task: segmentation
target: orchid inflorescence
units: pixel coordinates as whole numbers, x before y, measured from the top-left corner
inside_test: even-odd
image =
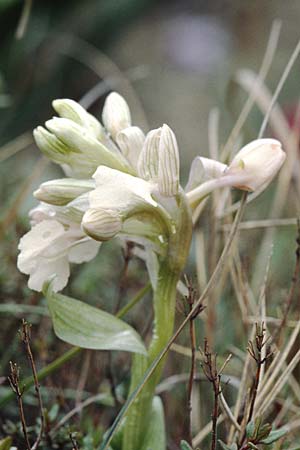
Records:
[[[44,182],[33,194],[41,203],[29,212],[32,228],[19,242],[18,268],[29,276],[28,287],[45,294],[57,336],[69,343],[83,347],[103,350],[120,349],[133,352],[129,395],[133,393],[147,370],[166,346],[173,332],[176,306],[176,289],[190,250],[193,228],[192,214],[203,200],[216,188],[233,187],[248,191],[261,191],[268,185],[284,162],[285,156],[280,143],[273,139],[258,139],[243,147],[235,156],[229,165],[200,156],[196,157],[191,166],[188,182],[184,190],[179,183],[179,153],[175,134],[166,124],[145,134],[139,127],[132,125],[130,110],[125,100],[118,94],[113,92],[105,100],[102,117],[103,125],[76,102],[68,99],[54,101],[53,106],[59,116],[46,122],[46,128],[38,127],[34,132],[34,138],[41,151],[64,170],[66,178]],[[152,339],[147,350],[135,330],[115,317],[74,299],[55,293],[66,286],[70,273],[70,263],[80,263],[92,260],[97,254],[101,243],[117,236],[123,243],[129,241],[135,245],[136,254],[145,260],[152,286],[154,315]],[[127,412],[125,425],[122,431],[122,450],[139,450],[143,448],[155,448],[162,450],[166,449],[164,433],[159,440],[159,448],[153,442],[153,434],[148,424],[158,416],[159,424],[164,422],[163,406],[155,391],[163,366],[161,361]],[[120,450],[112,444],[110,448]]]
[[[29,212],[32,228],[20,241],[18,266],[21,271],[29,275],[29,287],[40,292],[45,281],[55,274],[52,290],[59,291],[66,286],[70,272],[69,263],[80,263],[91,260],[96,256],[101,242],[117,236],[132,241],[145,248],[145,257],[147,264],[167,255],[169,238],[176,233],[176,217],[179,197],[183,195],[192,211],[212,190],[221,187],[235,187],[252,191],[268,185],[282,165],[285,155],[279,142],[273,139],[261,139],[253,141],[240,150],[229,165],[199,156],[192,163],[188,182],[184,190],[179,185],[179,154],[175,134],[168,125],[149,131],[146,136],[140,128],[132,125],[130,110],[125,100],[118,94],[114,92],[107,97],[102,114],[103,125],[76,102],[68,99],[54,100],[53,106],[59,116],[47,121],[46,128],[39,127],[34,130],[34,138],[39,149],[54,162],[60,164],[67,178],[44,182],[34,194],[41,203]]]

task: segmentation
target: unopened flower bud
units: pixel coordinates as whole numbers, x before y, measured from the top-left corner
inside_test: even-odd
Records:
[[[168,125],[164,124],[161,130],[161,133],[159,145],[159,158],[158,181],[158,185],[160,193],[165,196],[172,196],[177,194],[179,185],[179,154],[178,150],[177,141],[174,133]]]
[[[102,126],[98,120],[92,115],[87,112],[80,104],[73,100],[69,99],[57,99],[52,102],[53,107],[60,117],[72,120],[79,125],[84,127],[96,137],[96,138],[101,140],[101,138],[104,134],[104,130]]]
[[[122,96],[115,92],[112,92],[106,99],[103,110],[102,117],[103,123],[108,132],[110,133],[113,139],[116,139],[117,134],[124,129],[131,126],[131,117],[129,108],[126,102]]]
[[[38,189],[34,192],[34,196],[39,200],[46,203],[59,206],[62,206],[67,204],[76,198],[87,192],[91,190],[95,187],[95,182],[92,180],[83,180],[68,178],[53,180],[42,183]]]
[[[66,157],[65,155],[69,153],[68,147],[53,134],[44,128],[40,126],[33,131],[33,135],[36,143],[40,150],[50,159],[62,165],[65,161]]]
[[[136,169],[139,156],[145,140],[145,136],[142,130],[139,127],[133,126],[125,129],[119,132],[116,137],[116,141],[121,150],[123,154],[133,167]]]
[[[138,172],[139,176],[146,180],[152,180],[156,182],[158,177],[159,155],[159,147],[161,132],[161,127],[150,131],[147,135],[139,158],[138,163]]]
[[[34,131],[34,136],[39,147],[49,157],[56,162],[70,166],[74,174],[73,177],[86,178],[91,176],[95,171],[98,166],[102,164],[126,172],[132,172],[131,167],[121,153],[114,153],[107,148],[98,140],[89,131],[72,120],[65,118],[54,118],[46,122],[46,126],[51,133],[41,127]]]
[[[110,239],[114,237],[122,228],[122,222],[119,215],[118,211],[98,208],[94,209],[90,208],[84,215],[82,221],[82,227],[85,233],[92,237],[94,239],[100,241],[105,241]]]
[[[252,191],[265,187],[270,183],[281,167],[286,157],[285,153],[282,149],[280,142],[273,139],[258,139],[248,144],[239,151],[225,172],[225,176],[232,177],[232,186],[243,190]]]

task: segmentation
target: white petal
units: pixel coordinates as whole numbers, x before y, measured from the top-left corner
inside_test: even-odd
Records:
[[[143,146],[145,140],[145,136],[143,132],[139,127],[133,126],[134,127],[129,127],[119,132],[116,137],[116,140],[123,154],[133,167],[136,168],[137,166],[139,156]]]
[[[218,178],[225,174],[224,173],[228,166],[222,163],[215,160],[203,157],[197,156],[193,161],[191,167],[189,175],[189,179],[185,189],[186,193],[187,192],[195,188],[202,183],[211,179]]]
[[[57,239],[62,237],[65,233],[63,225],[58,222],[54,220],[44,220],[36,225],[26,234],[22,237],[19,243],[19,247],[18,247],[21,251],[18,261],[18,269],[25,273],[29,273],[26,268],[27,264],[31,267],[32,263],[31,259],[43,252],[47,251],[53,244]]]
[[[68,258],[71,263],[76,263],[78,264],[89,261],[96,257],[100,247],[100,243],[86,237],[81,240],[76,242],[70,249],[68,254]]]
[[[55,220],[44,220],[33,227],[20,241],[19,248],[21,251],[18,258],[18,267],[21,272],[30,275],[29,279],[28,286],[34,290],[41,291],[44,283],[53,275],[57,275],[54,281],[54,291],[62,289],[67,283],[70,271],[69,266],[69,261],[78,263],[92,259],[97,253],[99,246],[97,242],[88,242],[88,238],[82,232],[79,225],[75,223],[66,227]]]
[[[99,166],[93,177],[96,181],[96,189],[90,192],[89,197],[91,208],[108,208],[126,212],[139,206],[147,208],[147,205],[156,208],[157,204],[152,197],[153,186],[152,184],[141,179],[104,166]]]
[[[66,255],[62,257],[51,261],[50,262],[46,259],[39,261],[38,267],[31,273],[28,282],[28,287],[36,291],[42,291],[43,285],[48,279],[54,275],[56,275],[53,281],[52,287],[54,292],[62,290],[67,284],[70,273],[69,265],[68,260]]]

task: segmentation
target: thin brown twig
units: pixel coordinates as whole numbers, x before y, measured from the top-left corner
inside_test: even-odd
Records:
[[[189,323],[190,340],[191,352],[191,362],[189,378],[188,384],[187,399],[187,408],[188,412],[187,416],[188,428],[187,426],[188,432],[188,439],[190,444],[192,445],[192,392],[195,375],[196,351],[196,338],[194,318],[192,317]],[[191,281],[186,276],[186,283],[188,290],[188,294],[185,298],[189,308],[190,313],[192,309],[197,296],[196,291],[192,285]]]
[[[22,399],[23,391],[20,387],[19,381],[19,372],[20,372],[19,368],[16,363],[14,363],[10,361],[10,375],[8,378],[8,380],[10,384],[12,389],[15,393],[17,398],[18,404],[19,413],[21,421],[23,434],[24,436],[27,450],[30,450],[31,448],[27,431],[27,427],[24,412],[23,403]]]
[[[203,358],[202,363],[202,368],[205,375],[208,380],[212,385],[214,394],[214,403],[212,417],[211,445],[210,450],[216,450],[217,442],[217,426],[219,414],[219,398],[221,394],[221,376],[222,372],[226,366],[230,359],[230,355],[222,366],[220,370],[218,370],[217,365],[217,355],[211,353],[209,348],[207,339],[205,339],[204,344],[204,349],[202,350],[200,349]]]
[[[21,336],[25,349],[31,368],[34,380],[35,391],[37,396],[39,406],[41,426],[36,440],[30,450],[36,450],[40,443],[43,436],[45,425],[45,418],[44,414],[43,403],[40,391],[40,384],[39,384],[37,372],[30,344],[30,327],[27,322],[23,318],[22,325]]]
[[[71,442],[73,446],[72,450],[79,450],[79,448],[77,442],[72,433],[69,434],[69,435]]]
[[[263,364],[271,357],[272,353],[269,349],[263,357],[263,349],[266,344],[265,335],[265,331],[264,323],[260,324],[257,323],[255,337],[254,341],[249,340],[247,350],[250,355],[256,364],[256,370],[255,375],[252,386],[250,390],[249,403],[249,411],[247,415],[247,419],[246,424],[252,420],[253,416],[254,408],[257,396],[261,370]],[[245,438],[245,430],[243,430],[242,437],[240,445],[243,445]]]

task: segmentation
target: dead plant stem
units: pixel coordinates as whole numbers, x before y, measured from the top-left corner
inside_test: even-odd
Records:
[[[45,425],[45,421],[43,405],[38,378],[37,372],[30,344],[30,335],[29,326],[27,322],[23,318],[22,325],[22,341],[24,345],[25,349],[31,368],[34,380],[35,391],[37,396],[39,407],[40,415],[40,419],[41,423],[39,432],[35,442],[31,448],[31,450],[36,450],[40,444],[43,434]]]

